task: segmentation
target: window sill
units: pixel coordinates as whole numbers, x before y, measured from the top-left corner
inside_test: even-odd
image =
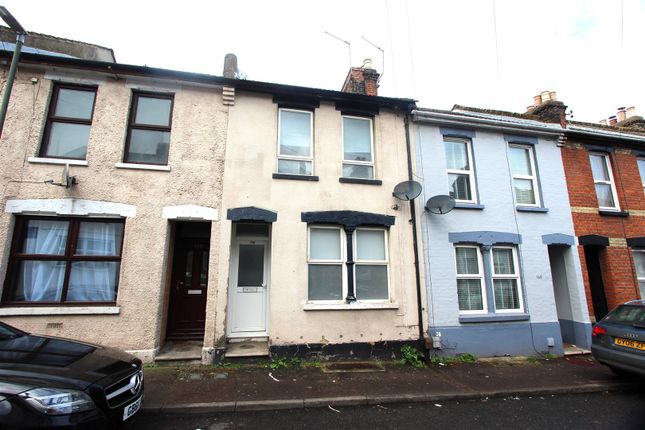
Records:
[[[158,171],[167,171],[167,172],[171,171],[171,167],[168,165],[156,165],[146,164],[124,163],[116,163],[115,166],[116,168],[125,169],[145,170]]]
[[[370,179],[356,178],[350,178],[342,177],[338,179],[340,183],[364,184],[367,185],[375,185],[379,186],[383,184],[381,180]]]
[[[625,211],[604,210],[601,209],[597,212],[602,216],[623,217],[629,217],[629,212]]]
[[[272,178],[275,179],[299,180],[306,181],[319,181],[319,177],[318,176],[306,175],[288,174],[278,173],[273,173]]]
[[[45,307],[35,306],[31,307],[12,307],[0,308],[0,316],[27,316],[50,315],[118,315],[120,312],[120,306],[49,306]]]
[[[498,322],[521,321],[526,321],[530,319],[530,314],[482,314],[480,315],[459,315],[459,323],[477,323]]]
[[[359,301],[351,303],[335,303],[331,304],[319,303],[305,303],[302,308],[306,311],[315,311],[338,310],[367,310],[390,309],[398,309],[399,307],[398,303],[380,303],[358,302]]]
[[[524,206],[519,205],[515,207],[518,212],[530,212],[543,213],[547,213],[550,209],[542,207]]]
[[[53,164],[60,165],[81,166],[88,166],[88,160],[68,159],[56,158],[34,157],[28,157],[27,162],[35,164]]]
[[[455,205],[454,209],[461,209],[480,210],[484,210],[485,206],[483,205],[478,204],[462,203],[455,203]]]

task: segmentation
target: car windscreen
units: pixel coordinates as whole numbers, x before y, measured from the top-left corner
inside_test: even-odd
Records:
[[[0,324],[0,339],[4,339],[17,337],[22,335],[22,333],[18,331],[13,329],[10,327],[3,324]]]
[[[645,307],[639,306],[621,305],[605,317],[603,321],[619,324],[636,326],[641,327],[645,327]]]

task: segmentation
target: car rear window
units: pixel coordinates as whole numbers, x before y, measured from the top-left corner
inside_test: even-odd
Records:
[[[641,325],[645,326],[645,307],[625,305],[620,306],[605,317],[604,321],[621,324],[630,325]]]

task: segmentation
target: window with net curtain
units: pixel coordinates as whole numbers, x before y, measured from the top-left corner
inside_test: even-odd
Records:
[[[449,138],[444,138],[444,146],[446,161],[446,168],[448,180],[449,194],[454,199],[459,202],[476,203],[474,195],[474,170],[472,166],[471,155],[470,141],[465,139]]]
[[[506,246],[495,246],[490,249],[491,267],[492,273],[485,273],[483,266],[482,255],[480,247],[476,245],[461,245],[455,247],[455,258],[457,278],[457,294],[460,313],[466,314],[471,313],[484,313],[491,312],[487,307],[487,294],[493,294],[495,308],[492,312],[523,312],[523,304],[518,266],[517,261],[516,247]],[[486,279],[489,279],[492,285],[492,291],[487,291]]]
[[[481,264],[480,252],[478,247],[471,246],[467,247],[463,246],[455,247],[455,254],[457,277],[457,288],[459,307],[460,312],[465,313],[486,312],[486,305],[483,276]]]
[[[611,171],[611,163],[607,154],[591,153],[589,156],[598,203],[600,208],[611,209],[618,209],[618,202],[614,186],[613,175]]]
[[[116,300],[124,225],[122,220],[93,220],[76,218],[60,219],[21,218],[17,223],[16,243],[11,257],[10,288],[5,297],[5,302],[58,303],[89,302],[112,302]]]
[[[345,251],[344,229],[337,227],[314,226],[309,228],[308,287],[308,300],[313,301],[343,301],[347,293],[346,255]],[[384,229],[370,228],[357,228],[353,236],[352,250],[354,257],[354,279],[355,293],[357,300],[389,300],[388,263],[386,233]]]
[[[307,175],[309,176],[313,174],[313,135],[312,131],[313,119],[313,113],[308,111],[302,111],[290,109],[279,109],[278,153],[277,172],[285,174]]]

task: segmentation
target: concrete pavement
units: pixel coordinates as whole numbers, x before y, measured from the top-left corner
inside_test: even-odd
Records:
[[[302,408],[411,402],[434,402],[447,400],[594,392],[627,389],[643,386],[643,379],[619,379],[607,368],[595,362],[591,356],[572,356],[548,360],[506,359],[480,360],[475,363],[431,364],[422,370],[390,362],[380,362],[381,371],[365,371],[367,366],[355,366],[359,372],[327,373],[315,363],[282,369],[265,368],[270,362],[249,365],[165,367],[149,367],[145,369],[145,394],[142,413],[201,413]]]

